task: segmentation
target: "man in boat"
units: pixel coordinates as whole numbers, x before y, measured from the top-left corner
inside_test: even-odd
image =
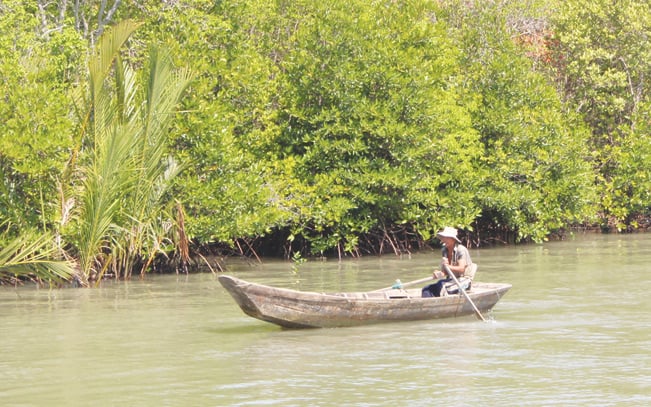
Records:
[[[457,229],[450,227],[445,227],[442,231],[438,232],[437,236],[442,243],[442,255],[441,268],[449,270],[457,277],[464,289],[468,290],[473,277],[476,271],[476,267],[472,262],[468,249],[460,241],[457,236]],[[423,288],[422,293],[422,297],[438,297],[446,294],[452,290],[458,291],[456,284],[451,277],[436,269],[434,273],[433,278],[438,281]]]

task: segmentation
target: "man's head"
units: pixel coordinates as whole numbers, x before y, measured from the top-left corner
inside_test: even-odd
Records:
[[[441,241],[447,245],[454,245],[455,241],[457,243],[461,243],[459,239],[457,237],[457,229],[450,227],[445,227],[443,230],[437,233],[437,236]]]

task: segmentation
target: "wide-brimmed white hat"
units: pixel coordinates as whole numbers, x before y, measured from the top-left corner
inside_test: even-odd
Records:
[[[452,227],[445,227],[443,230],[437,233],[437,236],[443,237],[447,237],[455,239],[458,243],[462,243],[461,242],[457,237],[457,229],[456,229]]]

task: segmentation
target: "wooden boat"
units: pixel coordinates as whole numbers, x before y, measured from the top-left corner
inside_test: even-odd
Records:
[[[421,298],[421,288],[407,289],[394,289],[390,288],[367,292],[327,293],[308,292],[274,287],[249,282],[227,275],[220,275],[219,281],[246,314],[252,317],[288,328],[298,328],[339,327],[388,322],[424,320],[457,317],[475,314],[471,303],[462,295],[458,294],[441,297]],[[508,284],[473,282],[471,288],[467,293],[477,307],[482,313],[492,309],[499,300],[512,286]]]

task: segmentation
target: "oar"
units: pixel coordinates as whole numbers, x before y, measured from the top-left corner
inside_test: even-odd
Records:
[[[402,287],[405,287],[418,284],[421,284],[428,281],[432,280],[434,278],[431,276],[429,277],[405,283],[402,283]],[[393,288],[393,286],[389,286],[384,288],[372,291],[372,292],[376,292],[385,291]]]
[[[443,267],[446,272],[454,281],[457,285],[459,289],[474,309],[475,313],[479,316],[481,320],[485,322],[486,321],[485,319],[477,307],[471,299],[465,290],[462,286],[457,278],[447,265],[448,264],[442,264]]]

